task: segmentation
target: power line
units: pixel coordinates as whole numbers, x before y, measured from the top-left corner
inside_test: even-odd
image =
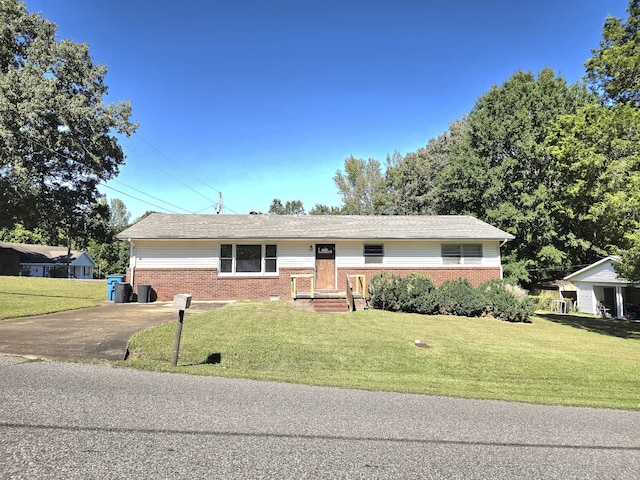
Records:
[[[153,199],[164,203],[170,206],[178,209],[188,213],[194,213],[182,207],[175,205],[172,204],[164,200],[154,196],[146,193],[136,188],[114,179],[110,180],[119,184],[123,186],[131,189],[137,192],[149,197]]]
[[[149,141],[138,133],[135,133],[134,136],[140,139],[176,166],[185,172],[193,178],[221,196],[222,192],[216,188],[203,181],[201,177],[196,176],[193,172],[174,160],[163,152]],[[154,162],[148,159],[136,151],[129,148],[130,151],[155,167],[163,173],[181,184],[195,193],[210,201],[210,198],[197,191],[170,173],[163,169]],[[218,212],[219,212],[218,208],[226,210],[237,215],[237,212],[224,205],[220,201],[216,204],[213,204],[202,209],[198,213],[215,206]]]
[[[104,187],[117,192],[121,194],[139,201],[164,211],[175,214],[179,214],[177,212],[170,210],[165,207],[159,206],[151,203],[147,201],[134,196],[117,189],[107,185],[104,183],[100,184]]]
[[[175,161],[146,139],[139,134],[136,133],[137,138],[138,137],[148,145],[155,150],[160,154],[173,163],[173,164],[181,169],[193,178],[201,183],[210,189],[218,193],[222,193],[219,190],[203,181],[201,177],[196,176],[191,170],[187,169],[182,165]]]
[[[20,136],[27,141],[32,143],[52,153],[63,161],[74,160],[71,156],[68,157],[46,145],[27,137],[20,132],[15,132]],[[178,214],[176,212],[152,203],[112,187],[106,185],[105,181],[100,181],[100,185],[133,199],[167,212]],[[166,201],[117,180],[111,179],[115,182],[153,199],[161,202],[188,213],[194,213],[184,208],[174,205]],[[130,150],[144,160],[153,165],[158,169],[187,188],[211,202],[210,198],[195,190],[183,182],[161,168],[137,152]],[[219,204],[212,204],[199,211],[198,213],[210,208],[218,206],[233,213],[238,213],[227,207],[221,204],[219,200]],[[206,184],[205,185],[219,193],[221,198],[221,192]],[[157,150],[159,150],[141,137],[147,143]],[[90,156],[94,155],[87,151]],[[197,179],[190,171],[189,173]]]
[[[172,179],[179,183],[196,194],[201,196],[208,201],[212,200],[208,197],[192,188],[192,187],[170,173],[160,167],[159,166],[142,155],[129,147],[128,150],[130,151],[144,160]]]
[[[32,143],[52,153],[63,161],[74,160],[71,156],[68,157],[53,149],[46,145],[44,145],[39,142],[27,137],[20,132],[15,132],[20,136],[27,141]],[[104,181],[99,182],[105,187],[156,208],[173,213],[178,213],[154,204],[106,185]],[[132,189],[149,197],[158,200],[171,206],[188,212],[189,211],[181,207],[178,207],[139,190],[116,180],[112,180],[122,185]],[[93,156],[90,152],[86,151],[89,155]]]

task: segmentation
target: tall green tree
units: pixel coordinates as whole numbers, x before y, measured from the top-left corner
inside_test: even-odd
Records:
[[[602,33],[603,38],[598,49],[592,50],[593,56],[585,63],[586,71],[586,78],[592,88],[601,95],[606,103],[630,103],[636,106],[640,106],[640,48],[638,48],[640,32],[640,0],[631,0],[627,9],[628,15],[626,20],[614,17],[608,17],[604,24]]]
[[[342,208],[334,206],[329,206],[322,204],[316,204],[309,212],[310,215],[342,215],[343,213]]]
[[[344,160],[344,171],[338,170],[334,177],[334,181],[342,198],[342,213],[348,215],[372,215],[384,213],[384,208],[386,187],[380,162],[372,157],[367,160],[354,158],[353,154]]]
[[[398,154],[388,157],[385,179],[387,185],[386,212],[390,214],[401,215],[409,215],[413,214],[430,215],[437,214],[448,207],[443,205],[440,197],[443,186],[441,184],[441,174],[448,164],[450,156],[455,146],[464,140],[468,134],[468,128],[466,118],[451,123],[448,130],[437,137],[430,139],[425,147],[419,149],[415,152],[409,152],[403,157]]]
[[[122,200],[116,198],[107,203],[107,198],[103,197],[97,202],[92,205],[91,212],[87,219],[86,226],[87,237],[78,239],[75,244],[77,248],[86,249],[99,266],[94,274],[101,278],[105,275],[112,273],[124,273],[129,263],[129,242],[117,240],[116,235],[129,226],[130,214]]]
[[[109,221],[111,227],[116,234],[121,232],[130,226],[130,219],[131,215],[126,206],[122,200],[114,197],[111,201],[109,205],[110,214]]]
[[[106,104],[103,98],[108,91],[104,81],[107,68],[93,61],[88,45],[57,38],[55,24],[34,13],[29,14],[24,4],[16,0],[3,0],[0,4],[0,227],[22,222],[29,229],[45,221],[71,231],[79,229],[78,222],[98,196],[97,188],[98,182],[114,177],[125,159],[115,134],[130,135],[137,126],[130,121],[131,110],[129,103]]]
[[[284,205],[280,199],[276,198],[272,202],[269,209],[269,214],[276,215],[305,215],[305,210],[302,202],[299,200],[287,201]]]
[[[622,259],[618,266],[620,275],[631,280],[640,280],[640,44],[640,1],[631,0],[627,10],[629,14],[626,20],[610,17],[606,19],[603,28],[603,38],[598,49],[593,50],[593,57],[586,62],[586,78],[592,91],[600,95],[600,102],[580,108],[575,114],[561,117],[554,125],[547,142],[560,170],[567,181],[567,188],[562,192],[562,210],[575,235],[574,243],[583,250],[575,256],[587,263],[600,256],[613,253],[621,255]]]
[[[557,168],[565,180],[565,188],[556,195],[558,209],[566,220],[565,224],[573,235],[574,259],[578,264],[591,262],[609,253],[618,253],[629,246],[630,234],[638,230],[640,219],[640,152],[638,146],[640,135],[640,113],[636,107],[628,104],[617,104],[609,108],[594,104],[582,108],[575,114],[561,117],[555,124],[548,138],[550,150],[557,162]]]
[[[544,69],[536,76],[529,72],[517,72],[499,87],[495,86],[479,98],[468,117],[469,136],[454,146],[440,184],[447,188],[441,192],[442,213],[456,214],[470,213],[515,235],[516,239],[505,246],[505,274],[525,282],[535,282],[548,276],[553,277],[565,269],[570,261],[561,229],[562,218],[558,218],[556,206],[553,201],[562,185],[563,180],[545,143],[550,127],[561,115],[575,113],[579,107],[594,100],[582,85],[568,85],[565,80],[550,69]]]

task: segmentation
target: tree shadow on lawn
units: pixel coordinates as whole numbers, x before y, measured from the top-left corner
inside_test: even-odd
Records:
[[[595,317],[589,317],[573,315],[540,314],[535,315],[553,322],[581,329],[600,334],[629,339],[640,339],[640,322],[622,319]]]

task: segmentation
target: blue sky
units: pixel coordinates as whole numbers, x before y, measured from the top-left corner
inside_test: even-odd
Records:
[[[584,75],[583,63],[600,41],[603,22],[607,16],[626,17],[627,0],[500,0],[441,2],[410,0],[237,1],[88,0],[27,0],[27,7],[58,24],[58,37],[88,43],[94,60],[107,66],[108,101],[131,100],[138,133],[122,142],[127,159],[117,178],[100,189],[107,197],[123,199],[134,220],[148,210],[182,213],[212,213],[221,191],[225,213],[267,212],[272,199],[301,200],[308,211],[317,203],[333,206],[342,203],[332,178],[348,156],[384,160],[389,153],[415,151],[471,110],[478,97],[519,70],[538,72],[548,66],[573,83]]]

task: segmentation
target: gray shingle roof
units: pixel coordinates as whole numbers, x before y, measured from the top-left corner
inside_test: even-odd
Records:
[[[20,259],[21,263],[66,263],[67,259],[67,248],[58,246],[50,246],[27,244],[22,244],[6,242],[0,242],[0,248],[11,249],[20,253]],[[72,249],[70,260],[72,262],[77,259],[83,253]]]
[[[325,239],[329,240],[346,239],[452,239],[505,240],[514,239],[512,235],[470,216],[339,216],[329,215],[323,216],[305,215],[299,216],[277,215],[220,215],[164,214],[156,213],[148,216],[119,234],[119,239],[202,239],[206,238],[227,239]]]

